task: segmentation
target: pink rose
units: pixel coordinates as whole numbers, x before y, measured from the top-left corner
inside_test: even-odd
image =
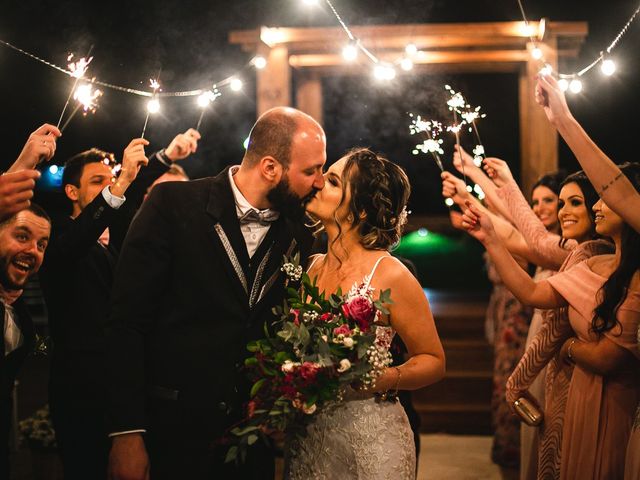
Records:
[[[352,333],[348,326],[349,325],[344,324],[339,327],[335,328],[334,328],[333,332],[334,336],[343,335],[348,336]]]
[[[300,313],[298,309],[291,309],[289,314],[294,316],[293,323],[297,326],[301,325],[300,324],[299,315]]]
[[[375,312],[376,311],[372,302],[368,298],[361,296],[357,296],[348,301],[347,308],[351,317],[355,320],[362,331],[364,332],[368,331],[370,323],[374,320]]]

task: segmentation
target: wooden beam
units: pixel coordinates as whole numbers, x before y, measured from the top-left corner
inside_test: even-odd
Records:
[[[300,73],[296,78],[296,107],[309,115],[322,125],[323,117],[323,98],[321,77],[316,72],[306,71]]]
[[[267,64],[265,68],[257,71],[257,112],[258,116],[271,108],[279,106],[291,106],[291,73],[288,61],[288,49],[284,46],[278,46],[267,51],[265,58],[267,58]]]
[[[521,143],[521,184],[524,192],[528,194],[536,180],[544,174],[556,171],[558,167],[558,136],[556,130],[550,125],[543,110],[535,101],[535,93],[536,77],[540,68],[539,63],[530,56],[528,62],[522,67],[519,84],[520,121]],[[543,51],[546,61],[557,71],[556,40],[552,35],[542,44],[537,44]],[[529,45],[529,49],[533,49],[533,45]]]
[[[525,42],[530,35],[537,36],[543,25],[546,34],[550,33],[558,37],[577,37],[584,38],[588,33],[588,25],[584,22],[530,22],[530,31],[527,31],[523,22],[487,22],[483,23],[390,25],[358,26],[350,27],[353,34],[365,44],[381,48],[397,48],[413,42],[419,48],[432,48],[438,46],[481,46],[491,44],[499,45],[512,40],[516,42]],[[309,44],[322,45],[343,45],[346,40],[346,33],[339,27],[293,28],[283,27],[271,30],[277,31],[277,43],[286,45],[295,50],[295,45]],[[260,29],[229,32],[229,40],[230,44],[239,44],[246,48],[254,47],[262,42]]]
[[[525,50],[516,50],[482,51],[470,51],[422,52],[413,59],[415,65],[425,64],[453,64],[476,63],[527,62],[531,55]],[[295,68],[323,67],[334,66],[350,66],[341,55],[331,54],[309,54],[305,55],[291,55],[289,58],[289,64]],[[393,63],[399,58],[397,53],[382,53],[377,56],[380,60]]]

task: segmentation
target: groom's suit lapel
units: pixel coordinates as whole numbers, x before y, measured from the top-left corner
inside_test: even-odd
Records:
[[[237,217],[235,202],[229,181],[228,168],[212,180],[206,211],[210,218],[210,223],[208,230],[212,239],[213,248],[217,249],[228,276],[230,277],[232,287],[244,305],[247,304],[250,288],[246,267],[249,260],[245,241],[241,231]]]
[[[272,244],[270,251],[269,258],[264,257],[265,267],[260,279],[256,274],[256,296],[254,304],[255,308],[262,306],[261,302],[267,295],[272,288],[283,288],[284,273],[281,270],[284,256],[291,257],[298,249],[297,241],[293,235],[291,226],[285,218],[281,217],[271,228],[273,231]],[[268,307],[273,307],[273,304]]]

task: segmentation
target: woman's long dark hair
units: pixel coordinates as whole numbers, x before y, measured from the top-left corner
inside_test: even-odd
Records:
[[[599,304],[595,309],[592,321],[592,330],[598,334],[603,334],[618,325],[617,312],[627,297],[628,288],[633,276],[640,268],[640,235],[625,222],[622,229],[620,252],[620,263],[598,292]],[[637,191],[640,191],[640,163],[626,163],[620,167],[622,171],[631,182]]]
[[[580,189],[583,195],[587,212],[591,226],[590,239],[595,239],[599,237],[595,229],[595,214],[593,211],[593,207],[599,199],[599,197],[595,189],[583,171],[578,171],[566,177],[564,181],[560,185],[560,189],[571,183],[575,183]],[[567,240],[564,236],[560,241],[560,246],[563,247]]]
[[[541,186],[545,187],[552,191],[558,197],[564,181],[567,176],[566,171],[560,170],[555,172],[546,174],[540,177],[536,182],[531,189],[531,196],[533,196],[533,191],[537,188]]]

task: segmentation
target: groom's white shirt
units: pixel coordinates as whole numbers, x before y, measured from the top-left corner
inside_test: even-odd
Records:
[[[270,225],[264,225],[258,222],[241,223],[240,228],[244,238],[249,256],[251,258],[268,232]],[[229,179],[235,200],[238,219],[251,210],[261,211],[251,205],[238,188],[233,177],[239,168],[239,164],[229,168]]]

